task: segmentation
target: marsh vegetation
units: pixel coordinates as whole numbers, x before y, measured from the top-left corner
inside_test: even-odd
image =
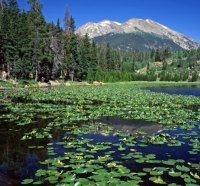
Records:
[[[1,92],[0,136],[1,140],[0,147],[1,151],[0,160],[0,179],[1,185],[7,185],[14,180],[16,185],[24,184],[31,185],[125,185],[155,185],[159,184],[170,185],[200,185],[200,140],[199,109],[200,101],[199,97],[178,95],[171,95],[163,93],[157,93],[129,84],[111,84],[100,87],[89,86],[85,87],[64,87],[48,89],[38,89]]]

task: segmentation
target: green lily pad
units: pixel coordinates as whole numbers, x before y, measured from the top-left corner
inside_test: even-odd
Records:
[[[95,183],[90,180],[85,178],[79,178],[75,184],[76,185],[91,185]]]
[[[195,178],[195,179],[200,180],[200,175],[198,174],[196,173],[198,172],[194,173],[190,172],[190,175]]]
[[[166,182],[164,182],[164,180],[159,176],[157,177],[150,177],[149,180],[157,184],[166,184]]]
[[[185,172],[189,172],[191,170],[189,168],[183,165],[181,166],[182,165],[177,165],[176,168],[177,169],[180,171]]]
[[[174,170],[171,171],[167,173],[169,174],[169,175],[173,177],[180,177],[181,176],[181,172],[174,172]]]
[[[166,165],[174,165],[176,162],[176,160],[170,159],[166,160],[163,160],[162,163]]]
[[[32,179],[26,179],[22,181],[22,182],[20,183],[24,185],[33,183],[34,180]]]
[[[155,176],[163,175],[164,172],[162,171],[157,171],[159,170],[152,171],[151,169],[150,174],[150,175]]]

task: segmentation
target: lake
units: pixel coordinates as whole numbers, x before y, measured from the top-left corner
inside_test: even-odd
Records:
[[[186,97],[156,94],[149,91],[128,86],[114,86],[103,87],[83,87],[67,89],[35,90],[24,90],[8,95],[2,94],[0,126],[0,186],[7,186],[14,185],[18,186],[23,183],[27,185],[42,185],[49,186],[67,184],[75,185],[78,181],[83,185],[93,185],[97,183],[100,185],[158,185],[155,183],[184,185],[188,184],[199,185],[200,159],[200,125],[198,121],[198,109],[194,110],[190,110],[190,106],[199,100],[195,97],[190,96]]]
[[[171,94],[184,95],[190,95],[199,97],[200,95],[200,87],[198,86],[197,86],[193,85],[195,86],[191,86],[177,87],[147,87],[146,89],[150,90],[154,92],[159,92]]]

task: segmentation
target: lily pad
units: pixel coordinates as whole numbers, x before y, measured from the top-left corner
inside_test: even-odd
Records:
[[[25,185],[33,183],[34,180],[32,179],[26,179],[22,181],[21,184]]]
[[[166,182],[164,182],[164,180],[159,176],[157,177],[150,177],[149,180],[157,184],[166,184]]]
[[[180,171],[185,172],[189,172],[191,170],[189,168],[183,165],[181,166],[182,165],[177,165],[176,168],[177,169]]]

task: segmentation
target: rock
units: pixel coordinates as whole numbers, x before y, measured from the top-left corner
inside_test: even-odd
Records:
[[[102,82],[100,82],[94,81],[93,84],[95,86],[102,86],[103,85]]]
[[[55,81],[49,81],[51,86],[60,86],[61,85],[57,80]]]
[[[88,86],[91,85],[87,82],[80,82],[76,85],[81,86]]]
[[[67,83],[66,81],[65,86],[70,87],[71,85],[68,81]]]
[[[47,87],[51,86],[51,85],[47,83],[39,82],[38,85],[40,87]]]
[[[102,86],[106,84],[102,82],[101,82],[100,82]]]
[[[23,87],[26,89],[30,88],[30,86],[26,85]]]
[[[10,79],[6,82],[9,82],[13,84],[18,84],[16,80]]]

